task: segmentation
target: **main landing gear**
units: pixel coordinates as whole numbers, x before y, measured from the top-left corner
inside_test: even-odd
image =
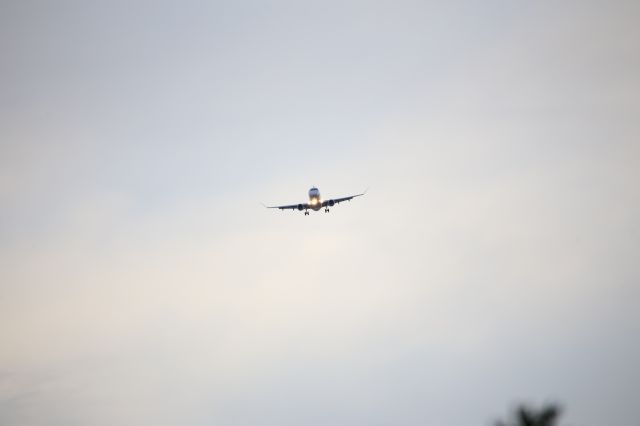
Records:
[[[306,211],[304,213],[305,217],[307,215],[309,215],[309,213],[310,212]]]
[[[327,213],[329,212],[329,208],[325,208],[324,212],[325,210],[325,213]]]

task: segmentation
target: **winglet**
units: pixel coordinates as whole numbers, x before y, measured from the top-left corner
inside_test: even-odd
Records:
[[[355,196],[361,196],[366,195],[368,191],[370,188],[368,187],[365,191]]]

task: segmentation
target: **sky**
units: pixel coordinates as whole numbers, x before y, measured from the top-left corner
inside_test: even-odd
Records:
[[[449,426],[490,425],[517,403],[564,405],[563,425],[628,426],[637,421],[640,373],[640,5],[634,1],[404,1],[19,1],[3,0],[0,5],[0,424],[9,426],[62,425],[352,425]],[[326,199],[368,191],[367,195],[332,208],[330,214],[265,210],[260,204],[303,203],[314,184]]]

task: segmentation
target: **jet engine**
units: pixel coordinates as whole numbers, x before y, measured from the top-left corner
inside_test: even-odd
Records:
[[[297,209],[300,211],[302,211],[304,207],[303,206],[302,204],[298,204]]]
[[[335,201],[334,200],[330,200],[327,202],[329,206],[333,207],[335,203]]]

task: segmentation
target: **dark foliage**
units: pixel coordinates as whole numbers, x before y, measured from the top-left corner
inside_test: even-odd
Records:
[[[549,404],[539,409],[532,408],[525,405],[519,406],[512,415],[512,420],[506,422],[498,421],[495,426],[557,426],[561,410],[559,406],[554,404]]]

